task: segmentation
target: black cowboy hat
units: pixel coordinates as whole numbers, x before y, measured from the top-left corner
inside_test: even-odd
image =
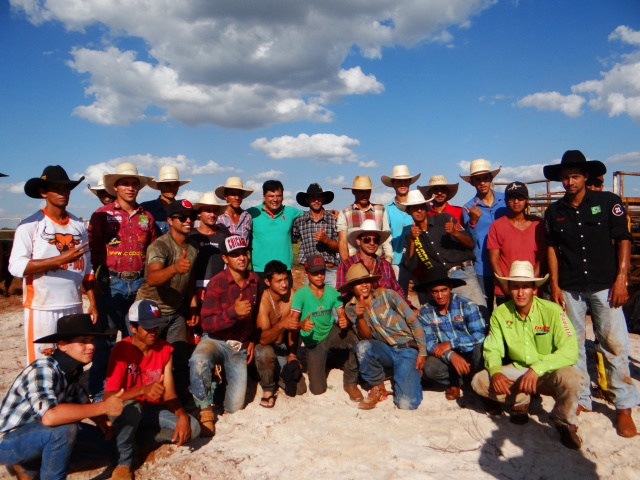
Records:
[[[55,343],[61,340],[69,340],[76,337],[87,336],[108,336],[112,334],[97,332],[93,323],[91,315],[87,314],[73,314],[60,317],[57,321],[57,332],[35,340],[34,343]]]
[[[307,200],[308,195],[322,194],[323,198],[323,205],[329,204],[333,201],[334,197],[334,193],[331,191],[323,191],[319,184],[315,183],[310,184],[306,192],[301,192],[297,193],[296,197],[296,201],[303,207],[309,207],[309,204]]]
[[[9,175],[1,173],[0,172],[0,177],[6,177]]]
[[[589,177],[596,177],[603,175],[607,172],[606,166],[602,162],[595,160],[587,161],[583,153],[578,150],[568,150],[563,155],[560,164],[550,165],[544,166],[543,171],[545,178],[551,181],[560,181],[560,175],[563,169],[570,168],[580,168],[589,174]]]
[[[428,270],[426,275],[423,281],[414,287],[414,291],[426,291],[431,287],[441,285],[450,285],[452,289],[458,287],[466,285],[465,281],[461,279],[448,277],[446,268],[439,266],[435,266]]]
[[[24,190],[29,197],[38,199],[42,199],[39,190],[41,188],[46,188],[48,183],[56,183],[70,186],[70,189],[74,189],[77,185],[83,181],[85,177],[83,175],[78,181],[71,180],[64,169],[58,165],[53,166],[49,165],[44,170],[40,178],[32,178],[25,183]]]

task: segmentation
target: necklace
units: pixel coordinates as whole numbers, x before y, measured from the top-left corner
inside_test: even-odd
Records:
[[[281,318],[282,312],[280,308],[280,313],[276,310],[276,306],[274,301],[269,290],[267,290],[274,312],[278,320]],[[281,301],[277,303],[279,304],[277,305],[281,305],[282,301]]]

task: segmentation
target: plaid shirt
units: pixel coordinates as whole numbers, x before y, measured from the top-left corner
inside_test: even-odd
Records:
[[[363,211],[354,204],[339,212],[337,223],[337,232],[345,231],[349,232],[355,228],[359,228],[364,221],[368,219],[373,219],[376,223],[378,229],[384,231],[390,231],[389,221],[388,217],[385,213],[385,206],[376,204],[370,204],[368,209]],[[376,253],[380,255],[384,254],[386,258],[393,258],[393,250],[391,244],[391,237],[380,246]],[[348,251],[350,256],[356,253],[356,249],[352,245],[348,244]]]
[[[312,217],[309,211],[305,212],[294,220],[292,227],[292,243],[296,243],[301,240],[298,257],[298,261],[302,266],[307,258],[314,254],[321,254],[326,263],[338,264],[338,258],[337,253],[331,250],[326,243],[315,241],[314,234],[320,231],[324,228],[326,236],[331,240],[338,241],[338,234],[336,225],[336,221],[331,214],[324,210],[323,215],[317,223]]]
[[[418,315],[418,319],[425,329],[427,349],[431,355],[437,345],[449,341],[451,349],[443,355],[448,362],[454,350],[462,352],[471,352],[475,346],[482,343],[485,337],[485,322],[479,311],[478,306],[463,296],[451,293],[450,303],[446,314],[441,314],[431,300],[424,304]]]
[[[14,381],[0,406],[0,433],[4,433],[32,422],[41,420],[45,413],[50,409],[62,403],[72,403],[83,404],[89,402],[89,397],[78,381],[83,369],[79,367],[69,380],[62,369],[57,359],[61,355],[56,350],[53,355],[38,359],[25,368]]]
[[[425,333],[421,324],[408,305],[395,291],[379,288],[372,291],[370,307],[364,310],[364,320],[371,329],[372,333],[372,338],[383,342],[390,346],[412,346],[417,347],[420,355],[427,356]],[[355,297],[345,305],[345,313],[352,322],[356,323],[355,306]]]
[[[373,288],[381,288],[393,290],[406,300],[406,297],[403,290],[397,281],[392,265],[386,260],[380,257],[376,257],[376,264],[374,270],[370,273],[374,275],[381,275],[381,279],[373,284]],[[358,251],[356,254],[349,257],[341,263],[338,267],[337,273],[336,288],[339,288],[346,283],[346,279],[347,273],[350,267],[355,264],[362,261]]]
[[[252,217],[247,211],[243,211],[240,216],[239,221],[237,225],[232,222],[230,216],[225,213],[219,215],[216,223],[225,227],[229,231],[231,235],[237,235],[242,236],[249,244],[250,240],[252,227]]]

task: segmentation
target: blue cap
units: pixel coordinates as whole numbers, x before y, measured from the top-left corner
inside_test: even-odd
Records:
[[[157,303],[151,300],[145,300],[147,299],[134,302],[130,308],[128,314],[129,322],[134,322],[138,324],[143,328],[147,330],[160,326],[164,323],[160,309]]]

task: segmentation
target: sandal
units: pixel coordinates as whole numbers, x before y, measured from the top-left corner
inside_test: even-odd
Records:
[[[277,392],[264,392],[264,394],[260,401],[260,406],[264,407],[265,408],[272,408],[275,406],[275,402],[277,397]]]

